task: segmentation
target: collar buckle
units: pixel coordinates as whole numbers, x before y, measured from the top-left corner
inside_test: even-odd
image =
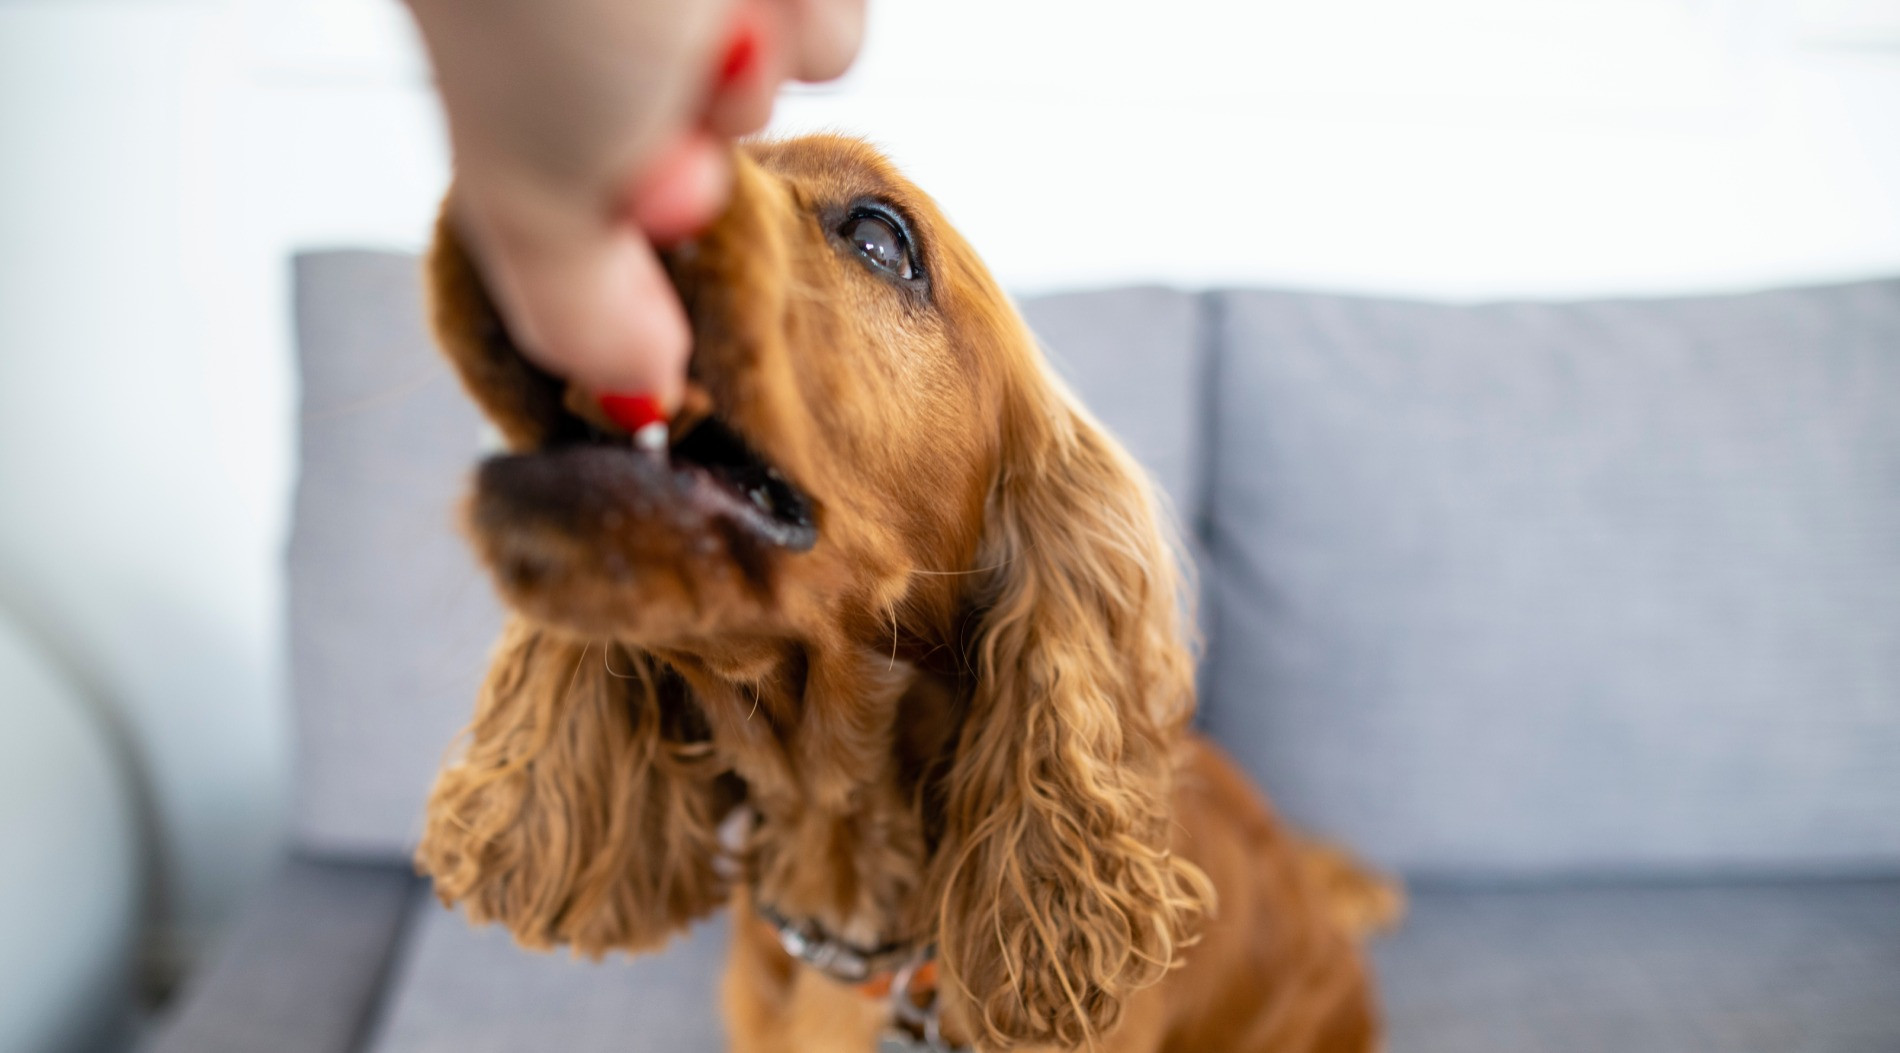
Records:
[[[879,1053],[968,1053],[963,1049],[949,1045],[941,1034],[939,989],[934,981],[934,947],[927,947],[900,967],[892,982],[890,996],[891,1024],[880,1038]],[[918,990],[920,978],[924,982]]]

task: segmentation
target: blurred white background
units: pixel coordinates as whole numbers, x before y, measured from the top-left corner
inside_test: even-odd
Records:
[[[861,62],[844,81],[787,96],[775,128],[850,130],[884,145],[938,198],[1011,288],[1025,292],[1107,283],[1274,284],[1443,298],[1566,297],[1730,289],[1900,273],[1900,0],[1178,0],[1165,4],[1104,0],[880,0]],[[440,120],[404,13],[395,0],[0,0],[0,600],[121,736],[143,792],[156,891],[153,954],[188,959],[214,934],[277,851],[289,783],[281,560],[295,456],[287,255],[300,248],[351,245],[418,249],[448,172]]]

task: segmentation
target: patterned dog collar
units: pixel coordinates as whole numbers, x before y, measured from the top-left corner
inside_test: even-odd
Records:
[[[829,935],[813,920],[795,922],[762,902],[756,909],[760,917],[773,927],[786,954],[840,982],[858,987],[869,998],[889,998],[892,1022],[880,1039],[879,1053],[967,1053],[944,1042],[940,1027],[940,1005],[934,947],[926,946],[920,950],[895,942],[868,949]]]
[[[793,921],[762,902],[757,909],[760,916],[775,929],[782,947],[792,957],[843,983],[854,985],[865,984],[882,973],[893,973],[917,955],[913,948],[903,944],[889,943],[873,948],[865,948],[829,935],[814,921]]]

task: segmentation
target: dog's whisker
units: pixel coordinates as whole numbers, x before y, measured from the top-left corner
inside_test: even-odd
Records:
[[[961,570],[938,570],[912,569],[909,573],[926,576],[962,576],[992,573],[1006,568],[1015,562],[1016,556],[1011,557],[991,566]]]
[[[576,660],[575,667],[570,676],[567,690],[567,694],[571,695],[583,669],[587,655],[592,645],[588,643],[583,645],[582,650]]]
[[[611,666],[611,646],[603,652],[603,667],[609,675],[618,679],[629,680],[635,680],[640,679],[639,673],[635,672],[624,674],[618,672]]]
[[[888,611],[890,616],[892,629],[892,647],[890,661],[886,671],[894,670],[899,644],[899,625],[896,612],[894,608]]]

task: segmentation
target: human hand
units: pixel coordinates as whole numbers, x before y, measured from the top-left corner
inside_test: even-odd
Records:
[[[649,413],[665,414],[679,403],[690,346],[690,327],[654,249],[690,236],[715,218],[729,191],[729,140],[765,126],[778,88],[787,79],[820,80],[840,75],[856,53],[862,34],[865,0],[409,0],[431,55],[448,119],[456,163],[455,216],[520,350],[539,365],[619,407],[653,404]],[[644,421],[621,420],[631,431]]]

